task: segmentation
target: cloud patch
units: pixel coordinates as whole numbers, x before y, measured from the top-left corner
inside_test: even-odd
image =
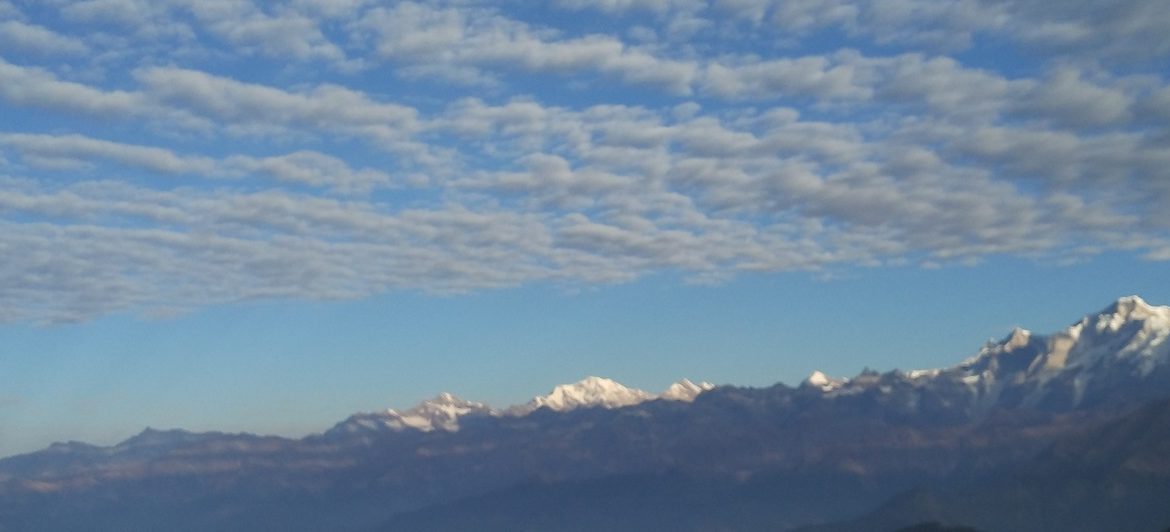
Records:
[[[0,322],[71,322],[117,313],[153,316],[252,299],[354,299],[392,291],[455,293],[539,283],[567,287],[629,282],[667,271],[697,283],[721,282],[744,272],[832,272],[861,266],[970,264],[1001,255],[1060,263],[1120,252],[1158,261],[1170,259],[1170,87],[1163,66],[1169,53],[1160,6],[1152,0],[1089,1],[1055,10],[1050,2],[953,1],[627,0],[586,3],[566,0],[528,9],[441,0],[392,3],[300,0],[272,6],[243,2],[85,0],[25,11],[1,1],[0,116],[0,253]]]

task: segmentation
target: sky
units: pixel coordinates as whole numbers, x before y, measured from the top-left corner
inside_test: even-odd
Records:
[[[110,445],[149,427],[299,435],[322,431],[353,412],[409,405],[443,391],[500,406],[519,403],[562,383],[597,374],[657,392],[679,378],[752,386],[798,382],[815,368],[833,375],[953,365],[1016,326],[1051,333],[1127,294],[1170,305],[1170,12],[1162,0],[554,0],[543,2],[300,0],[273,3],[227,0],[0,0],[0,457],[68,439]]]

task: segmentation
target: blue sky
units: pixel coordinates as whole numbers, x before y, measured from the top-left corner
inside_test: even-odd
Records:
[[[297,0],[275,4],[228,0],[0,0],[0,376],[0,456],[68,438],[109,444],[150,426],[298,434],[324,429],[351,412],[409,404],[443,390],[498,405],[520,402],[559,383],[596,373],[654,391],[681,377],[747,385],[796,382],[814,368],[845,376],[860,370],[949,366],[1016,325],[1050,332],[1129,293],[1170,304],[1170,81],[1170,11],[1155,0],[1057,2],[1046,0],[635,0],[522,2]]]

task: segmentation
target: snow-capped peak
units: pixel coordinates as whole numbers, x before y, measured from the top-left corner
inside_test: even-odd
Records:
[[[1164,327],[1170,324],[1170,307],[1150,305],[1137,295],[1121,298],[1094,317],[1090,319],[1093,331],[1102,332],[1109,331],[1114,332],[1118,331],[1127,324],[1137,322],[1152,322],[1151,325]]]
[[[591,376],[575,383],[558,385],[547,395],[535,397],[521,409],[526,413],[544,407],[557,411],[565,411],[583,407],[591,407],[616,408],[640,403],[655,398],[653,394],[637,389],[630,388],[610,379],[595,376]]]
[[[866,393],[875,389],[885,394],[899,386],[923,390],[940,390],[950,401],[966,396],[970,413],[976,414],[1004,404],[1073,407],[1095,401],[1114,388],[1111,383],[1122,382],[1163,393],[1160,383],[1170,376],[1170,307],[1150,305],[1137,296],[1126,296],[1095,314],[1088,315],[1064,330],[1048,335],[1039,335],[1018,327],[999,340],[990,340],[976,354],[954,367],[879,374],[868,370],[852,379],[831,377],[820,371],[814,371],[799,385],[803,390],[823,392],[827,398]],[[412,429],[425,432],[459,430],[461,418],[473,414],[523,416],[542,408],[560,412],[587,407],[614,409],[654,400],[689,401],[715,386],[683,379],[674,383],[659,395],[628,387],[610,379],[591,376],[577,382],[555,386],[550,393],[501,411],[445,393],[403,411],[392,409],[374,413],[357,414],[331,429],[329,433],[365,434]],[[914,402],[919,395],[909,394]]]
[[[815,370],[807,377],[805,381],[810,385],[815,386],[824,386],[829,384],[828,376],[819,370]]]
[[[1031,331],[1017,326],[1013,328],[1011,333],[1003,344],[1006,349],[1010,350],[1026,346],[1029,342],[1032,335]]]
[[[439,429],[449,431],[458,430],[458,421],[460,417],[474,412],[487,413],[491,411],[487,405],[462,399],[449,393],[444,392],[431,399],[422,402],[410,409],[401,412],[391,409],[386,412],[391,416],[396,416],[405,425],[427,432]]]
[[[1121,298],[1095,315],[1088,316],[1057,335],[1053,339],[1065,339],[1067,355],[1065,363],[1060,367],[1073,368],[1093,368],[1106,360],[1134,362],[1140,374],[1147,375],[1157,367],[1170,364],[1170,311],[1170,307],[1150,305],[1137,296],[1127,296]]]
[[[803,386],[818,388],[826,392],[832,391],[841,387],[848,382],[846,379],[831,378],[821,371],[817,370],[812,372],[802,383]]]
[[[1132,314],[1136,312],[1147,314],[1157,312],[1158,308],[1166,308],[1164,307],[1155,307],[1149,304],[1136,294],[1119,298],[1114,304],[1109,307],[1114,312],[1118,312],[1128,314]]]
[[[703,382],[696,384],[685,378],[670,385],[659,397],[661,399],[675,401],[682,401],[689,402],[694,400],[697,396],[703,392],[714,388],[714,385],[708,382]]]
[[[443,392],[431,399],[426,400],[409,409],[403,410],[389,409],[379,412],[355,414],[329,431],[333,433],[364,433],[388,431],[396,432],[407,429],[412,429],[424,432],[439,430],[453,432],[459,430],[459,418],[471,414],[493,414],[492,410],[485,404],[462,399],[452,394]]]
[[[1065,329],[1050,335],[1036,335],[1018,327],[1004,340],[988,342],[978,354],[959,365],[939,374],[947,379],[960,381],[979,393],[981,404],[992,405],[1007,388],[1015,388],[1007,395],[1022,404],[1033,405],[1066,402],[1076,406],[1109,387],[1106,383],[1133,377],[1144,378],[1161,368],[1170,368],[1170,307],[1149,305],[1138,296],[1126,296],[1096,313],[1088,315]]]
[[[951,368],[955,370],[962,370],[972,372],[976,374],[985,370],[991,365],[995,365],[997,360],[1003,356],[1027,351],[1030,346],[1034,347],[1033,340],[1043,340],[1039,338],[1035,338],[1031,331],[1017,326],[1002,340],[989,340],[978,353],[962,361],[958,368]]]

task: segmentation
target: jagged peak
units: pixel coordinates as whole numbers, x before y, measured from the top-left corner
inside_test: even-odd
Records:
[[[474,414],[491,415],[496,413],[486,404],[463,399],[451,393],[443,392],[430,399],[425,400],[408,409],[401,410],[390,408],[380,412],[360,413],[351,416],[328,431],[333,434],[356,433],[376,433],[389,430],[394,432],[410,429],[426,432],[441,430],[451,432],[458,430],[461,417]]]
[[[1021,347],[1027,346],[1033,338],[1033,333],[1029,330],[1015,325],[1008,334],[998,339],[990,338],[980,352],[980,355],[990,352],[1009,352]]]
[[[1152,311],[1153,307],[1147,303],[1144,299],[1137,295],[1130,295],[1121,297],[1107,308],[1105,312],[1130,314],[1138,310]]]
[[[962,361],[956,368],[968,369],[984,365],[989,361],[1003,355],[1013,353],[1030,346],[1043,339],[1033,334],[1030,330],[1016,326],[1005,336],[1000,339],[990,338],[976,354]]]
[[[1159,327],[1170,327],[1170,306],[1152,306],[1136,294],[1120,298],[1094,316],[1088,316],[1081,322],[1097,332],[1112,331],[1117,331],[1128,324],[1139,322]]]
[[[1030,339],[1032,335],[1031,331],[1018,326],[1015,326],[1005,340],[1005,345],[1017,347],[1026,345]]]
[[[448,392],[442,392],[432,398],[422,401],[407,411],[416,411],[432,407],[444,407],[449,406],[471,408],[485,408],[488,406],[478,402],[467,400]]]
[[[661,399],[676,401],[692,401],[700,394],[715,387],[713,384],[704,381],[697,384],[685,378],[670,385],[663,393],[658,396]]]
[[[1135,295],[1122,297],[1101,311],[1099,315],[1115,315],[1120,316],[1128,320],[1136,320],[1145,319],[1151,316],[1160,315],[1165,315],[1170,312],[1170,307],[1151,305],[1139,296]]]

